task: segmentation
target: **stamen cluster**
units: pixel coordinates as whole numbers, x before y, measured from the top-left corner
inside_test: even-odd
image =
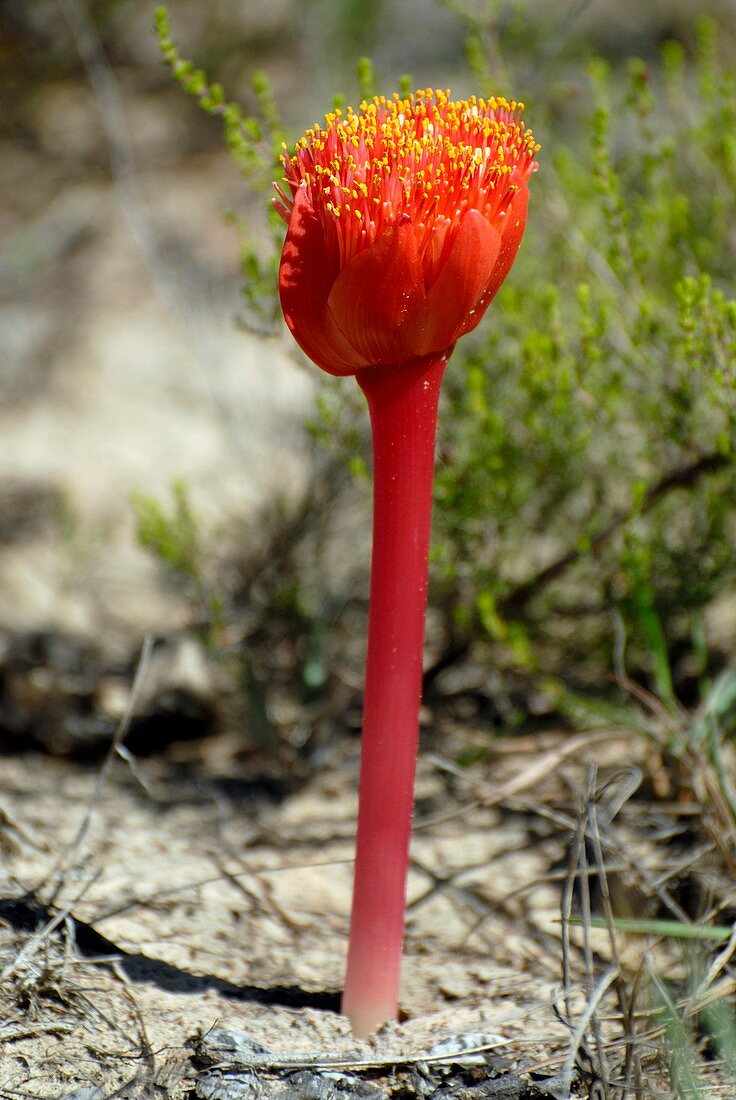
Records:
[[[293,156],[281,155],[291,196],[280,189],[276,207],[288,223],[296,190],[306,187],[311,208],[322,222],[326,233],[336,239],[341,268],[376,240],[382,229],[408,215],[413,225],[427,285],[432,284],[466,209],[476,209],[491,223],[504,216],[520,180],[526,180],[536,166],[533,159],[539,147],[519,116],[524,104],[495,97],[451,101],[446,91],[421,90],[406,98],[377,97],[360,105],[359,111],[337,109],[326,116],[324,127],[315,124],[298,143]]]

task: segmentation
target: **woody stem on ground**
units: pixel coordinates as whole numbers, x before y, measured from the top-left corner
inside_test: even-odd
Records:
[[[374,507],[368,635],[355,870],[347,968],[342,1009],[349,1018],[355,1035],[362,1038],[397,1015],[420,704],[436,424],[440,389],[447,354],[395,367],[372,368],[357,376],[369,404],[373,444]]]

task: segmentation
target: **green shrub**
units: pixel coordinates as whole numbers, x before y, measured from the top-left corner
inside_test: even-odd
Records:
[[[485,632],[501,642],[516,639],[516,658],[549,666],[559,651],[563,667],[600,666],[612,638],[610,612],[617,614],[630,642],[633,666],[647,669],[660,696],[672,694],[670,660],[697,630],[703,609],[734,582],[735,486],[734,471],[736,304],[733,298],[732,204],[736,161],[733,137],[734,78],[718,69],[704,28],[700,58],[689,72],[677,43],[667,43],[658,68],[632,61],[627,81],[615,80],[602,60],[590,63],[591,110],[571,142],[549,135],[534,193],[531,221],[521,260],[494,306],[481,343],[458,348],[448,381],[443,440],[445,459],[438,470],[436,564],[440,595],[467,633]]]
[[[443,393],[432,565],[432,603],[445,630],[447,658],[492,646],[495,664],[539,678],[557,675],[568,683],[601,685],[624,641],[626,666],[673,706],[676,693],[692,694],[731,655],[714,651],[703,628],[705,609],[733,589],[736,573],[736,463],[736,321],[733,198],[736,185],[736,75],[718,59],[713,24],[701,23],[696,56],[689,60],[679,42],[666,42],[655,62],[631,61],[623,71],[596,57],[588,63],[583,109],[562,102],[555,84],[525,112],[543,145],[522,254],[480,329],[460,343],[452,359]],[[237,161],[259,188],[269,175],[281,127],[266,84],[260,77],[261,119],[247,119],[175,53],[164,14],[159,16],[159,35],[175,75],[209,112],[220,115]],[[352,383],[323,378],[312,428],[314,435],[359,477],[369,461],[365,412]],[[273,255],[265,260],[244,249],[246,293],[272,316],[276,313],[274,276],[280,236],[275,228]],[[476,71],[483,60],[475,37],[468,51]]]

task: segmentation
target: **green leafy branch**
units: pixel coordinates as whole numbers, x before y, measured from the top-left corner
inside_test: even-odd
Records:
[[[164,6],[156,9],[154,25],[160,51],[176,80],[185,92],[196,100],[200,108],[208,115],[218,117],[221,121],[226,145],[235,163],[257,192],[266,192],[280,173],[279,158],[285,145],[286,133],[268,76],[260,70],[252,74],[250,81],[258,108],[258,115],[247,114],[241,105],[228,99],[221,84],[210,81],[205,71],[180,55],[172,36],[172,27],[168,11]],[[229,221],[236,226],[241,239],[241,268],[244,278],[244,296],[251,313],[271,327],[275,324],[278,310],[275,290],[278,260],[283,226],[273,209],[269,220],[271,244],[265,251],[244,219],[230,216]]]
[[[241,105],[227,99],[222,84],[210,82],[204,70],[195,66],[193,62],[182,58],[173,40],[171,23],[168,11],[164,6],[156,10],[154,24],[160,50],[174,77],[187,94],[195,98],[203,112],[221,118],[226,144],[239,168],[247,174],[260,173],[267,167],[270,171],[277,162],[286,135],[267,75],[261,71],[254,73],[250,79],[261,117],[246,114]]]

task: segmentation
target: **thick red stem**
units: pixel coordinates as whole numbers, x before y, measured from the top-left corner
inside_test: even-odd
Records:
[[[397,1015],[420,702],[435,441],[439,395],[447,354],[433,361],[425,359],[398,367],[368,369],[358,380],[368,400],[372,428],[374,471],[374,508],[368,636],[355,871],[348,961],[342,1005],[356,1036],[363,1037]]]

